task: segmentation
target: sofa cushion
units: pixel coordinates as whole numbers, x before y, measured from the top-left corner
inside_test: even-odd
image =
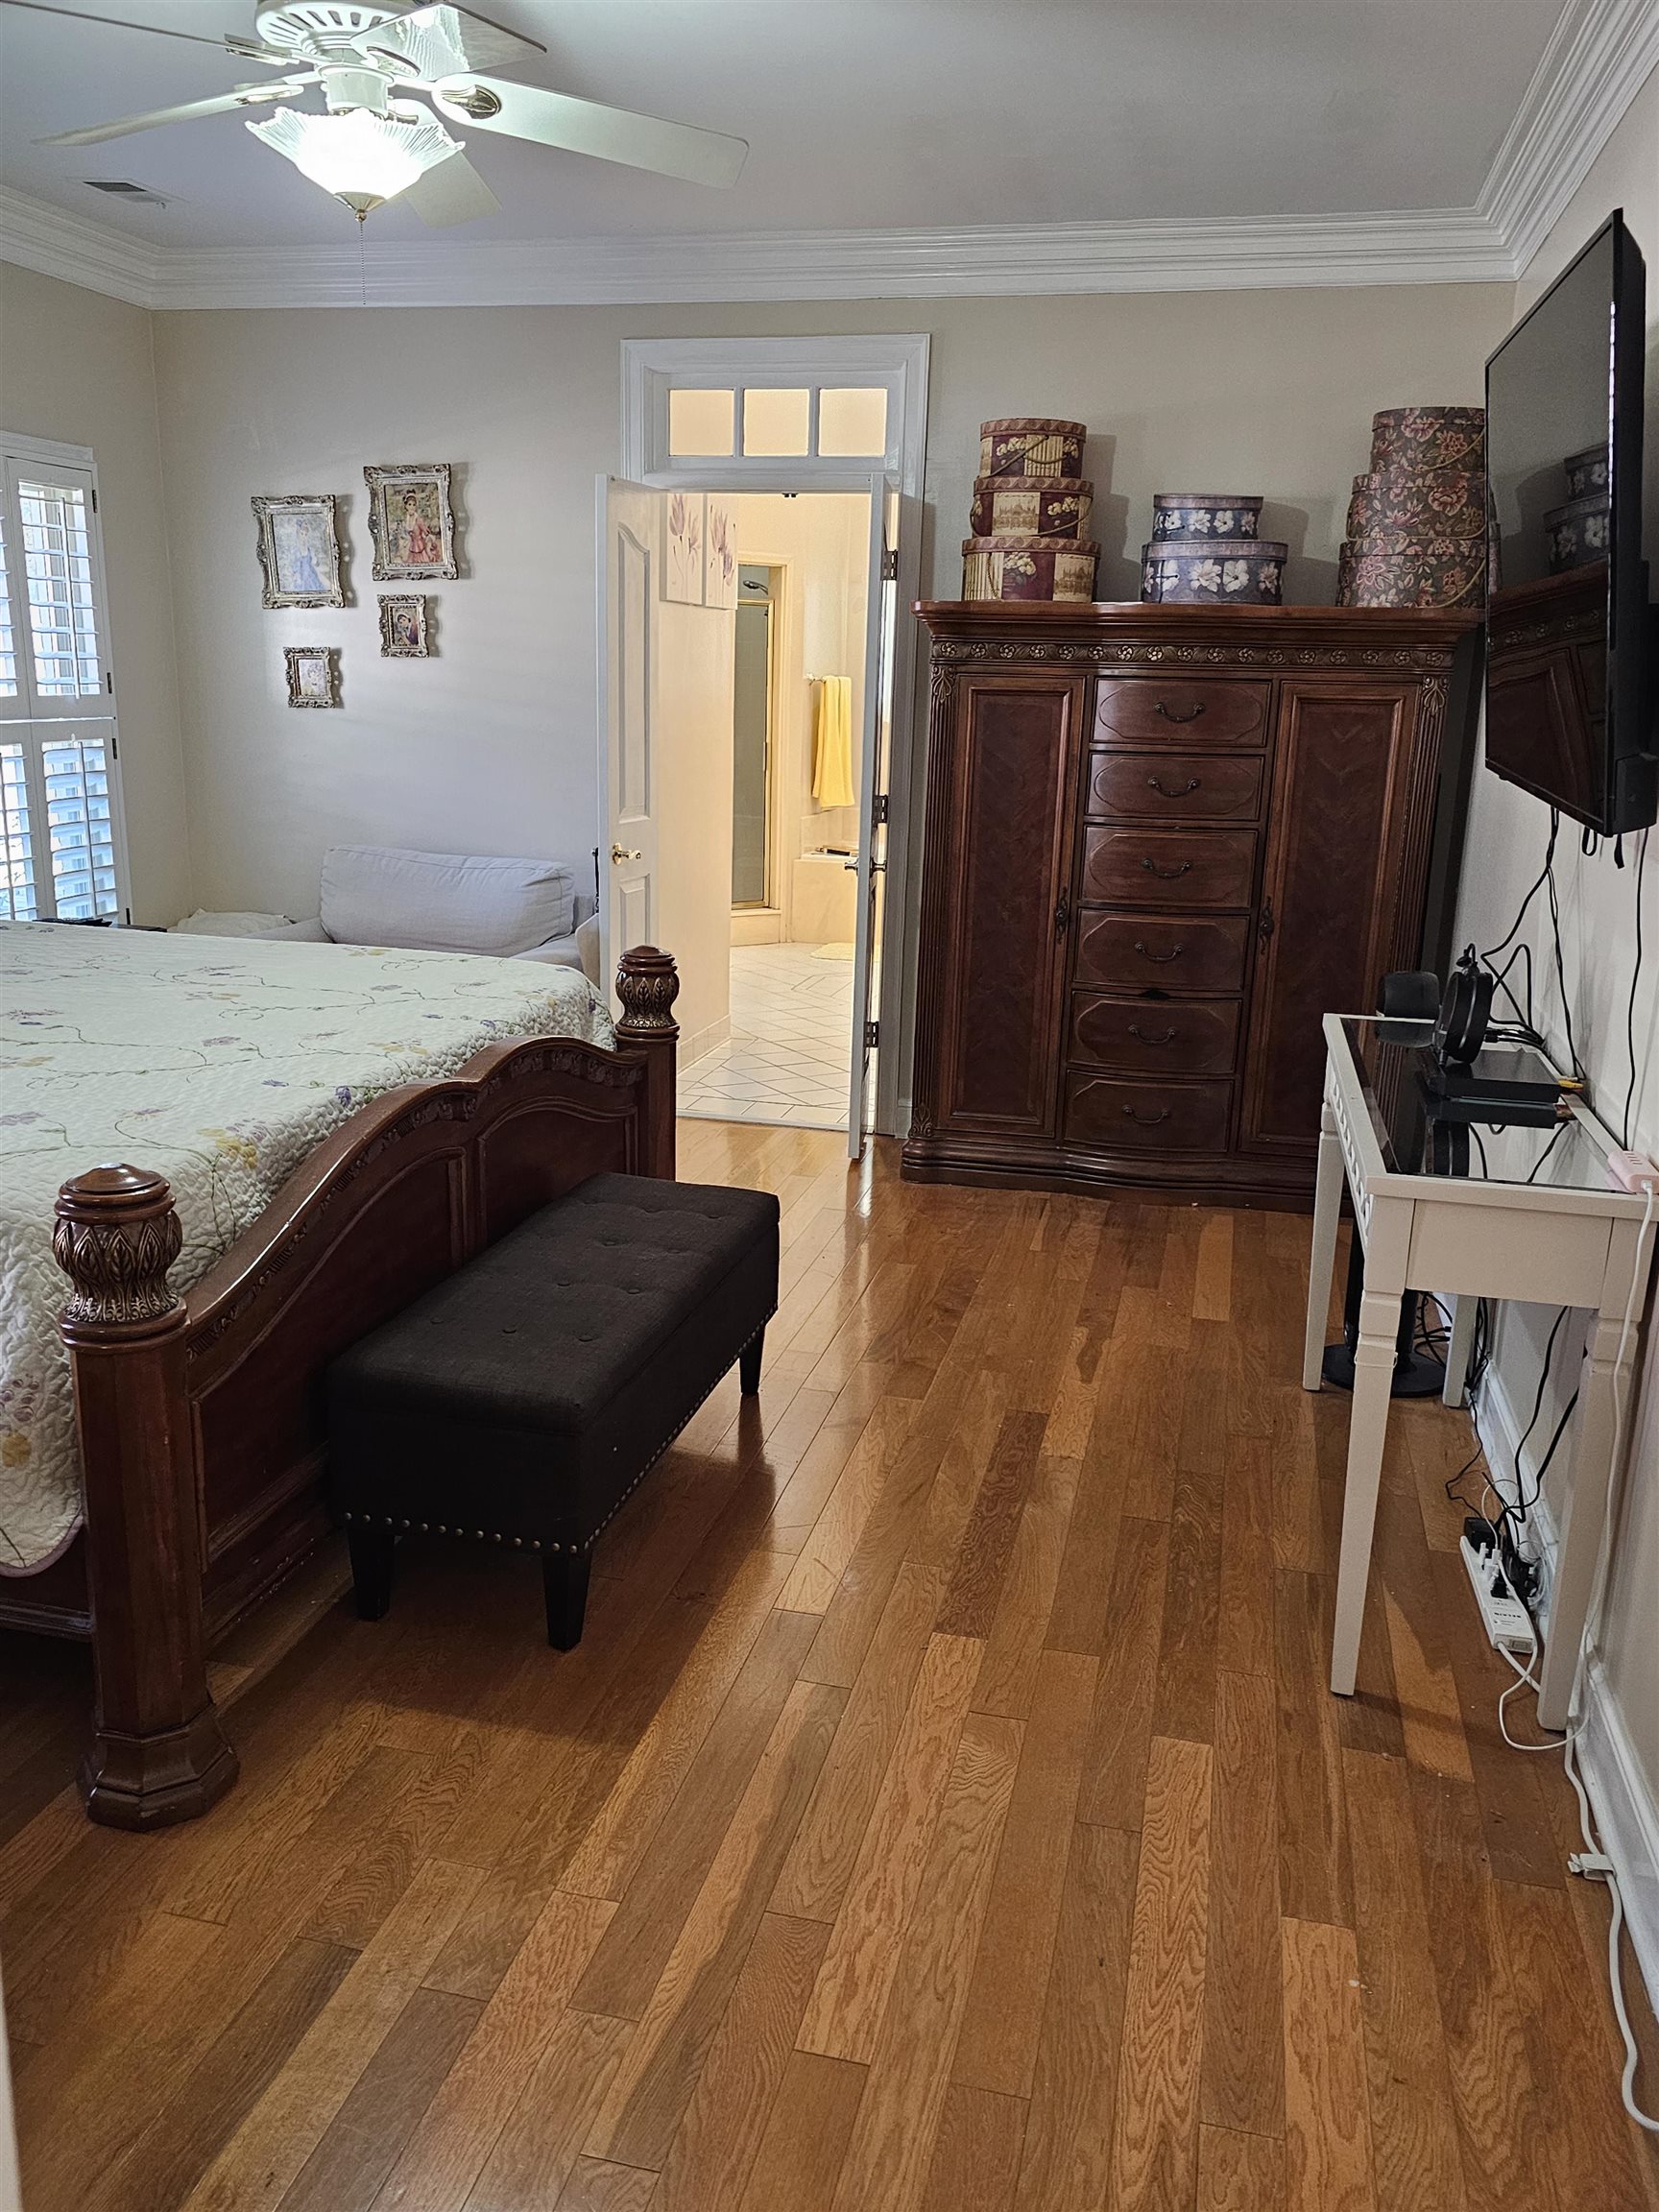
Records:
[[[398,849],[353,846],[330,848],[324,856],[321,888],[321,921],[330,939],[344,943],[512,956],[572,931],[572,878],[569,868],[550,860],[436,854]]]

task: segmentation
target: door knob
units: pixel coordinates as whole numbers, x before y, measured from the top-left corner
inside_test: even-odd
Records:
[[[613,865],[620,865],[627,861],[638,859],[641,855],[640,850],[626,848],[617,843],[613,843],[611,849],[611,857]]]

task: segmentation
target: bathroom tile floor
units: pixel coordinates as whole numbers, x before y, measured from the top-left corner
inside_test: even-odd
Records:
[[[851,959],[819,957],[815,948],[799,943],[732,948],[732,1035],[729,1042],[679,1072],[679,1112],[692,1118],[835,1129],[846,1129],[854,970]]]

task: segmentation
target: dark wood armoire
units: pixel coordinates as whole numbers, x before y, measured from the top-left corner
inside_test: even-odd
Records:
[[[1298,1206],[1310,1198],[1318,1128],[1325,1011],[1370,1009],[1383,972],[1417,965],[1454,655],[1479,617],[1461,611],[964,603],[921,606],[931,638],[931,704],[912,1119],[902,1165],[909,1177],[1098,1190],[1123,1187],[1223,1203]]]

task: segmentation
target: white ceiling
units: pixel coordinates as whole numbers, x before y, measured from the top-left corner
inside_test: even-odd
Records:
[[[1317,216],[1473,207],[1560,13],[1563,0],[480,0],[482,11],[548,47],[523,74],[559,89],[747,136],[753,153],[735,190],[711,191],[473,132],[469,151],[504,204],[501,212],[445,240],[488,243]],[[352,218],[227,114],[84,149],[40,148],[40,135],[219,91],[264,73],[204,46],[0,6],[0,184],[163,249],[321,247],[353,240]],[[252,0],[64,0],[62,5],[209,34],[252,31]],[[166,208],[120,205],[85,188],[86,178],[131,179],[170,198]],[[372,218],[371,239],[384,246],[429,236],[411,214],[392,205]]]

